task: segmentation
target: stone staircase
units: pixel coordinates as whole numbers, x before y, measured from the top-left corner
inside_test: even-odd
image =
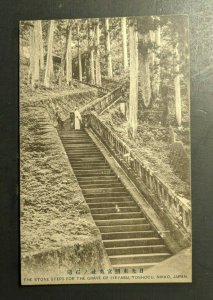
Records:
[[[171,256],[172,255],[155,229],[149,222],[134,200],[116,175],[111,169],[110,166],[101,152],[86,132],[82,130],[69,130],[66,129],[58,131],[70,162],[91,212],[93,218],[101,233],[103,242],[113,268],[127,268],[140,267],[144,269],[151,267]]]

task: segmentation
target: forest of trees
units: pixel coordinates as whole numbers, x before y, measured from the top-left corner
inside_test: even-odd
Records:
[[[169,112],[173,110],[175,114],[175,123],[178,128],[182,128],[184,108],[188,112],[188,103],[183,103],[183,93],[188,102],[189,95],[189,70],[188,25],[186,16],[156,16],[152,17],[89,19],[40,21],[21,21],[20,26],[20,54],[27,58],[28,72],[27,85],[34,90],[38,87],[48,88],[65,85],[73,87],[73,78],[101,86],[104,78],[119,80],[122,76],[129,83],[128,96],[128,107],[129,135],[134,138],[137,132],[138,113],[139,103],[143,110],[147,110],[158,104],[162,127],[167,124]]]

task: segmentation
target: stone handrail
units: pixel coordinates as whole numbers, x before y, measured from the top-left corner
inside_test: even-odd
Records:
[[[140,190],[143,183],[148,190],[151,195],[155,195],[155,197],[152,197],[153,205],[157,206],[159,210],[163,210],[172,222],[180,228],[182,228],[185,233],[190,235],[191,229],[191,205],[189,200],[182,197],[176,194],[166,185],[162,181],[141,159],[138,155],[136,149],[130,147],[123,142],[109,127],[102,123],[98,116],[93,113],[89,114],[89,123],[90,127],[93,131],[100,139],[103,143],[110,151],[124,168],[128,171],[130,171],[131,177],[133,181]]]
[[[101,113],[104,110],[121,96],[122,88],[122,86],[119,86],[119,87],[100,98],[98,98],[91,102],[86,105],[80,109],[80,113],[83,114],[84,114],[93,110],[97,112],[97,113]]]
[[[115,83],[119,84],[121,81],[125,80],[126,82],[126,78],[125,77],[117,79],[116,80],[114,76],[114,78],[110,78],[107,76],[103,76],[102,74],[102,80],[108,82],[117,84]]]
[[[98,89],[101,93],[106,94],[110,92],[110,90],[101,86],[89,83],[90,82],[80,81],[76,79],[75,80],[75,81],[81,84],[83,84],[94,88]]]

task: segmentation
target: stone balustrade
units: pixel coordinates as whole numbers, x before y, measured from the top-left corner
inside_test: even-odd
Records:
[[[81,84],[85,85],[98,89],[102,94],[106,94],[110,92],[110,90],[104,87],[97,85],[89,83],[90,82],[80,81],[75,79],[76,82]]]
[[[181,228],[187,235],[190,235],[191,229],[191,204],[189,200],[179,196],[165,184],[162,181],[146,164],[139,156],[136,149],[131,148],[127,145],[107,126],[101,122],[101,121],[95,113],[91,113],[89,116],[89,126],[93,131],[100,139],[103,143],[111,152],[123,167],[131,174],[131,178],[139,189],[142,189],[141,186],[144,185],[152,196],[153,205],[158,207],[161,211],[165,212],[168,217],[177,228]]]
[[[121,96],[122,90],[122,86],[119,86],[119,87],[100,98],[98,98],[84,106],[80,111],[81,114],[85,114],[91,111],[94,111],[99,114],[115,101]]]

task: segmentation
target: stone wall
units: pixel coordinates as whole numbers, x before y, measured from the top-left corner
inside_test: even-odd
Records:
[[[43,101],[32,103],[21,102],[20,109],[20,182],[21,220],[21,259],[22,279],[27,275],[52,276],[66,275],[67,270],[78,268],[84,269],[101,268],[106,267],[109,263],[102,242],[100,233],[95,224],[91,216],[90,212],[69,162],[63,146],[56,130],[54,118],[54,106],[58,105],[63,114],[66,102],[72,103],[72,98],[68,97],[62,99]]]

